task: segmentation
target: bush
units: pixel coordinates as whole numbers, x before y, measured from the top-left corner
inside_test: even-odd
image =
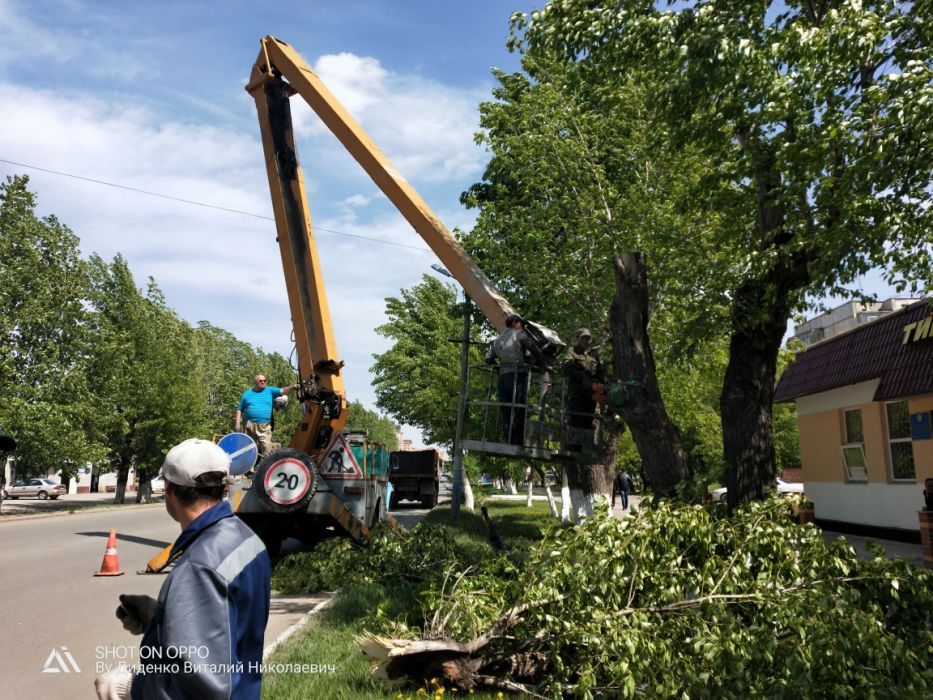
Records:
[[[467,624],[451,624],[448,628],[470,636],[477,634],[476,605],[470,605],[478,590],[486,590],[484,621],[496,619],[517,605],[522,613],[483,653],[540,660],[533,673],[509,679],[548,697],[632,697],[635,693],[667,697],[811,697],[920,696],[933,688],[931,660],[933,645],[933,573],[882,557],[863,562],[846,542],[826,543],[817,527],[792,525],[790,505],[774,500],[747,506],[730,519],[723,508],[654,503],[626,521],[598,514],[576,529],[554,528],[536,548],[512,582],[488,588],[489,580],[465,581],[442,602],[438,616],[467,609]]]
[[[410,531],[394,530],[382,523],[373,530],[370,542],[367,546],[359,546],[344,538],[326,540],[318,544],[315,550],[286,557],[274,570],[272,587],[284,593],[313,593],[325,590],[333,590],[351,581],[359,583],[373,582],[389,584],[400,581],[417,583],[435,579],[453,564],[461,565],[462,555],[455,543],[453,530],[444,526],[426,527],[420,524]]]

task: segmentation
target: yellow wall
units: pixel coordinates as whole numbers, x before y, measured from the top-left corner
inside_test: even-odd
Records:
[[[807,414],[798,414],[801,462],[805,480],[809,482],[847,482],[847,477],[843,462],[841,447],[843,443],[844,423],[843,408]],[[864,444],[869,483],[884,484],[890,482],[890,459],[885,427],[883,402],[874,402],[856,406],[850,406],[845,409],[860,408],[862,413]],[[933,439],[913,441],[916,476],[921,484],[926,477],[933,477]],[[912,414],[933,410],[933,394],[909,400],[909,409]]]
[[[884,419],[884,404],[879,402],[874,402],[857,407],[862,409],[862,417],[865,455],[868,468],[868,482],[873,483],[888,483],[890,472],[889,465],[890,461]],[[839,420],[843,419],[841,410]]]
[[[843,480],[844,474],[841,449],[842,440],[841,427],[837,410],[798,416],[801,463],[805,481],[836,482]]]

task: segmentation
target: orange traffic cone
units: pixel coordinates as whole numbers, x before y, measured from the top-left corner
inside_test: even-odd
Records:
[[[93,574],[96,576],[117,576],[125,574],[119,567],[119,557],[116,546],[116,536],[115,529],[112,529],[109,536],[103,560],[100,571]]]

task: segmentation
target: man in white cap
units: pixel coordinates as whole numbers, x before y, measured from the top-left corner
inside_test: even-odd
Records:
[[[169,515],[181,525],[182,533],[173,545],[169,560],[175,566],[162,585],[158,600],[145,596],[121,595],[117,614],[127,631],[142,635],[137,671],[117,670],[98,675],[95,683],[99,699],[131,698],[138,700],[181,698],[207,698],[256,699],[260,697],[263,642],[270,604],[270,562],[264,543],[235,515],[225,499],[225,478],[229,472],[229,455],[216,445],[206,440],[189,439],[169,450],[160,470],[165,479],[165,505]]]

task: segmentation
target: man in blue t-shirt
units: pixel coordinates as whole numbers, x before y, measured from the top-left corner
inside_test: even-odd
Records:
[[[260,460],[272,451],[272,416],[274,399],[281,395],[286,395],[295,390],[296,386],[289,386],[281,388],[268,385],[265,376],[259,374],[254,377],[254,386],[244,392],[237,408],[235,423],[235,432],[241,432],[241,428],[245,428],[244,432],[256,441]]]

